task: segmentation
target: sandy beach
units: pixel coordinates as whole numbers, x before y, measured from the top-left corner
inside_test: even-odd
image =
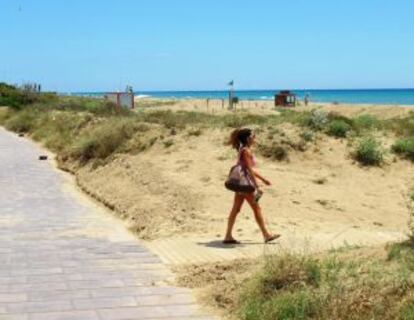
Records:
[[[298,106],[294,107],[285,107],[297,111],[309,111],[316,108],[324,110],[328,112],[335,112],[348,117],[354,117],[360,114],[369,114],[377,117],[380,119],[384,119],[408,115],[410,111],[414,111],[414,105],[388,105],[366,104],[345,104],[323,103],[311,102],[306,107],[301,100]],[[136,108],[138,109],[143,106],[147,106],[155,108],[158,110],[189,111],[207,112],[213,114],[223,114],[232,112],[229,108],[229,104],[227,100],[217,99],[163,99],[141,98],[135,98]],[[238,111],[243,110],[256,114],[275,114],[275,106],[273,101],[265,100],[241,100],[233,109]],[[159,106],[159,102],[166,105]]]
[[[305,151],[291,150],[288,161],[277,162],[259,156],[259,170],[273,182],[273,187],[265,187],[265,195],[261,201],[265,217],[271,229],[275,232],[293,234],[302,237],[325,239],[346,232],[346,241],[353,244],[363,240],[369,235],[406,233],[409,215],[405,199],[412,185],[414,175],[411,162],[404,160],[397,161],[394,155],[387,153],[384,166],[371,168],[361,167],[349,155],[351,147],[347,141],[330,137],[320,133]],[[148,151],[136,155],[118,154],[107,164],[96,169],[89,166],[80,169],[77,174],[79,183],[87,190],[108,202],[122,218],[126,219],[130,228],[144,238],[152,241],[178,238],[205,238],[218,241],[223,237],[228,213],[231,207],[233,194],[224,189],[223,183],[230,167],[234,164],[236,155],[225,143],[231,129],[203,128],[199,136],[190,135],[191,128],[179,129],[170,137],[174,144],[167,148],[161,144],[157,144]],[[375,106],[322,105],[318,104],[293,109],[299,111],[319,108],[352,117],[361,114],[371,114],[383,119],[407,115],[413,107]],[[152,110],[191,110],[199,112],[232,113],[225,108],[221,110],[220,101],[210,101],[208,109],[204,100],[183,100],[171,105],[145,108],[145,112]],[[250,209],[245,205],[236,224],[235,236],[242,241],[263,241]],[[259,114],[278,114],[271,102],[253,102],[240,103],[236,109]],[[300,139],[299,129],[289,124],[284,124],[279,127],[280,135],[292,140]],[[380,135],[381,142],[388,146],[392,144],[393,137]],[[258,132],[258,141],[266,139],[266,133]]]

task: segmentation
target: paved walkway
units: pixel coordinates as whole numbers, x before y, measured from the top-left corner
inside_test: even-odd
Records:
[[[280,239],[270,244],[264,245],[259,234],[256,241],[252,240],[240,239],[243,242],[239,245],[223,245],[221,239],[213,240],[209,239],[181,238],[160,239],[146,243],[146,247],[159,256],[164,263],[170,265],[197,264],[226,261],[244,258],[252,258],[289,252],[306,253],[318,252],[335,249],[348,246],[372,246],[392,242],[401,241],[407,237],[405,233],[388,230],[380,231],[358,230],[351,228],[344,228],[344,230],[328,233],[316,233],[311,237],[304,237],[291,230],[285,229],[281,230],[282,236]]]
[[[167,268],[132,235],[128,233],[123,225],[104,210],[79,194],[65,175],[54,168],[49,161],[39,161],[38,156],[42,151],[32,143],[0,128],[0,320],[119,320],[150,319],[213,319],[200,311],[189,290],[168,286],[165,281],[173,277]]]

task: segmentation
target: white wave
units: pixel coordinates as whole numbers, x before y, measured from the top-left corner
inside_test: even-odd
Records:
[[[135,98],[138,99],[142,99],[152,97],[150,95],[146,95],[142,94],[140,95],[136,95]]]

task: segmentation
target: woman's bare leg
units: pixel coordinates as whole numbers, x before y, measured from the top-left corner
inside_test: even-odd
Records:
[[[237,216],[240,211],[244,201],[244,195],[237,193],[235,193],[235,195],[232,209],[230,213],[228,218],[228,222],[226,234],[224,240],[225,241],[229,241],[234,240],[232,233],[233,227],[235,223]]]
[[[254,195],[252,192],[251,194],[247,194],[246,193],[245,198],[251,207],[254,213],[255,219],[262,233],[265,240],[269,240],[272,236],[268,231],[265,225],[264,219],[261,210],[260,206],[254,199]]]

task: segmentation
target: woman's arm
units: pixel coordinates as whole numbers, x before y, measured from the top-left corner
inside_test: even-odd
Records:
[[[256,169],[252,168],[251,170],[255,176],[256,177],[261,180],[261,181],[267,185],[271,185],[271,182],[263,177],[258,173]]]

